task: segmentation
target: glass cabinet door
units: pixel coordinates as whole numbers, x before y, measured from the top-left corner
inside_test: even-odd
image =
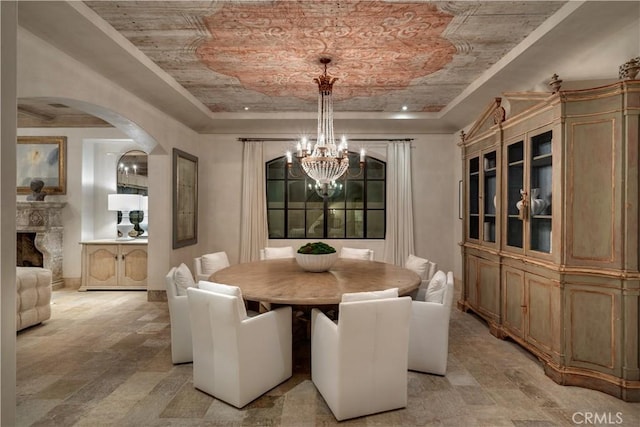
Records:
[[[479,222],[480,218],[479,211],[480,173],[479,165],[480,161],[479,157],[476,157],[469,159],[468,168],[468,211],[467,209],[468,215],[468,239],[479,239]]]
[[[532,250],[551,254],[552,219],[551,210],[552,170],[552,131],[548,131],[531,138],[530,163],[530,184],[529,189],[530,203],[530,235],[529,248]]]
[[[496,210],[498,191],[497,165],[498,161],[497,151],[496,150],[479,153],[479,155],[468,160],[468,199],[467,222],[468,226],[467,237],[470,239],[477,240],[488,243],[495,243],[497,236],[497,229]]]
[[[525,139],[507,144],[504,152],[506,156],[506,187],[506,217],[505,244],[508,248],[546,253],[551,253],[551,229],[552,225],[551,204],[552,176],[552,130],[537,134],[528,134]]]
[[[506,223],[506,244],[508,246],[523,249],[523,215],[520,211],[519,207],[522,201],[522,194],[525,190],[524,181],[524,141],[519,141],[507,146],[507,167],[506,188],[507,192],[506,203],[506,212],[507,216]]]
[[[483,191],[484,195],[483,200],[483,241],[496,243],[496,213],[497,195],[496,191],[497,179],[496,173],[497,169],[497,163],[496,150],[483,154]]]

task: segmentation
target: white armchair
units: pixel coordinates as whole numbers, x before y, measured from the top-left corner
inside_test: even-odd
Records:
[[[178,285],[177,280],[183,280],[180,277],[176,278],[176,272],[180,268],[173,267],[165,277],[167,298],[169,308],[171,328],[171,348],[172,360],[173,364],[192,362],[192,342],[191,329],[189,317],[189,310],[186,291]],[[180,270],[185,269],[189,269],[181,266]]]
[[[286,247],[266,247],[260,250],[260,260],[278,259],[287,258],[295,258],[295,253],[292,246],[288,246]]]
[[[454,291],[454,281],[452,272],[448,272],[446,276],[446,282],[442,296],[442,302],[412,301],[412,309],[410,333],[408,368],[411,370],[441,375],[445,375],[447,366],[449,331],[449,324]]]
[[[337,325],[318,309],[312,309],[312,345],[311,372],[313,382],[338,421],[342,420],[404,407],[407,403],[407,357],[411,308],[411,298],[403,297],[347,302],[342,302],[339,306],[339,320]]]
[[[374,261],[374,251],[370,249],[365,249],[342,247],[340,253],[340,258],[356,259]]]
[[[292,373],[292,334],[291,307],[284,307],[253,317],[247,317],[239,288],[220,284],[232,290],[229,294],[220,293],[194,288],[188,289],[189,310],[193,334],[193,382],[195,387],[238,408],[242,407],[290,377]]]
[[[223,251],[219,252],[207,254],[200,257],[194,258],[194,269],[196,282],[197,281],[203,280],[208,281],[210,276],[215,272],[230,265],[226,252]]]
[[[421,283],[418,289],[414,291],[411,295],[414,300],[424,300],[424,298],[429,282],[437,271],[437,264],[424,258],[418,257],[412,254],[410,254],[405,262],[404,267],[413,271],[421,277]]]

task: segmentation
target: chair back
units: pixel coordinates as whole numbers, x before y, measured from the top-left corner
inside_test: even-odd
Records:
[[[435,274],[437,270],[437,263],[430,261],[428,261],[428,267],[427,274],[425,280],[428,282]]]
[[[347,302],[339,303],[339,319],[338,323],[340,354],[342,360],[363,366],[365,362],[383,367],[385,362],[393,359],[406,350],[405,345],[408,340],[408,328],[411,310],[411,299],[406,297]],[[355,365],[354,369],[359,369]]]
[[[371,249],[362,249],[356,248],[342,247],[340,253],[340,258],[355,259],[374,261],[374,251]]]
[[[440,375],[445,375],[447,367],[450,320],[454,291],[454,278],[452,272],[447,272],[446,281],[443,291],[441,303],[435,302],[427,302],[420,300],[413,301],[410,335],[408,366],[410,370]]]
[[[240,359],[237,344],[237,328],[240,321],[237,309],[237,297],[225,295],[194,288],[189,288],[187,292],[193,342],[193,381],[196,388],[204,389],[215,395],[223,395],[236,392],[237,377],[239,370],[238,363]],[[212,384],[214,390],[207,390]]]
[[[171,345],[172,361],[174,364],[191,362],[193,360],[192,353],[192,336],[189,315],[187,296],[180,294],[175,278],[175,273],[178,267],[172,267],[165,277],[165,284],[170,317],[171,331]]]
[[[165,281],[167,296],[168,300],[172,300],[176,298],[178,294],[177,286],[174,280],[174,274],[177,267],[172,267],[168,273],[165,277]],[[171,307],[170,308],[171,311]]]
[[[187,293],[193,337],[193,383],[195,387],[221,400],[240,408],[291,376],[291,307],[285,307],[250,318],[243,317],[238,307],[242,302],[239,296],[221,293],[195,288],[188,288]]]
[[[278,259],[291,258],[295,258],[295,253],[292,246],[288,246],[286,247],[266,247],[260,250],[260,260]]]
[[[378,412],[406,406],[407,400],[407,372],[409,329],[411,310],[411,297],[403,297],[340,303],[339,308],[338,335],[338,376],[342,377],[340,395],[344,396],[352,414],[362,414]]]
[[[454,291],[455,293],[454,285],[454,281],[453,272],[449,271],[447,274],[447,280],[444,293],[442,302],[444,306],[448,308],[449,314],[450,314],[453,301]]]
[[[203,255],[203,256],[194,258],[194,272],[197,280],[208,280],[211,275],[217,271],[230,265],[226,252],[222,251],[220,252],[212,253]]]

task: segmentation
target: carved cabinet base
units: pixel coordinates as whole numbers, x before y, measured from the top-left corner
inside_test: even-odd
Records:
[[[94,241],[82,242],[83,247],[82,254],[82,283],[79,291],[92,290],[147,290],[147,242],[143,240],[122,241],[110,240],[96,240]]]

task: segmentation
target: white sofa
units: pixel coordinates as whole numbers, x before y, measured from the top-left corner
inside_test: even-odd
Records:
[[[16,290],[17,294],[16,303],[16,330],[18,331],[45,321],[51,317],[51,310],[50,306],[52,291],[52,272],[48,269],[37,267],[16,267]]]

